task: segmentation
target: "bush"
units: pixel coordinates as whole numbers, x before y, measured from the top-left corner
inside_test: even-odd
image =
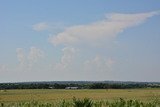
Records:
[[[77,99],[74,97],[73,99],[73,103],[74,107],[92,107],[93,105],[93,104],[92,100],[88,98],[84,98],[83,100]]]

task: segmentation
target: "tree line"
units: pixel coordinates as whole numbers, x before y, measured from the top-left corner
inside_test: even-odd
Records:
[[[147,87],[156,88],[160,88],[160,85],[154,84],[150,85],[152,84],[142,83],[128,83],[130,84],[122,83],[95,83],[85,84],[85,83],[83,84],[71,83],[72,84],[68,83],[63,84],[61,83],[56,83],[52,84],[48,83],[26,83],[28,84],[24,83],[0,83],[0,90],[9,89],[65,89],[67,87],[78,87],[80,89],[126,89],[141,88],[149,88]]]

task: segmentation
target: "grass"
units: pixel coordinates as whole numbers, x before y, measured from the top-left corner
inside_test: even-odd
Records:
[[[155,96],[160,98],[160,89],[120,89],[98,90],[65,90],[51,89],[47,89],[41,90],[43,89],[40,89],[36,90],[7,90],[6,92],[2,91],[0,91],[0,101],[3,102],[7,102],[32,101],[34,100],[39,101],[52,101],[50,102],[57,100],[65,99],[66,100],[70,100],[74,97],[79,98],[81,99],[86,97],[89,98],[96,100],[106,99],[109,100],[113,100],[118,98],[129,99],[138,99],[144,101],[150,100],[151,99]]]
[[[48,89],[38,89],[34,90],[12,90],[0,91],[0,107],[34,107],[35,104],[35,107],[82,107],[80,106],[74,106],[74,104],[77,104],[82,105],[86,102],[90,102],[86,104],[93,105],[90,107],[121,107],[115,105],[120,105],[125,104],[126,107],[131,107],[126,105],[130,103],[145,105],[153,104],[158,101],[159,103],[160,95],[160,89],[114,89],[104,90],[99,89],[91,90],[66,90]],[[145,106],[148,107],[160,107],[160,106]],[[132,106],[135,107],[144,107],[142,106]],[[75,99],[72,98],[76,97],[75,98]]]
[[[27,102],[10,103],[0,103],[0,107],[160,107],[160,100],[156,99],[152,100],[149,102],[143,102],[139,100],[125,100],[121,98],[117,100],[111,101],[110,102],[106,100],[95,101],[91,99],[87,98],[82,99],[78,99],[74,97],[72,100],[73,101],[65,101],[67,100],[59,101],[57,104],[56,102],[52,103],[44,102],[42,103],[37,101]]]

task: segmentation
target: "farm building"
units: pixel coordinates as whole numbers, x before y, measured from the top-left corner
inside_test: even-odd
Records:
[[[77,87],[67,87],[64,89],[80,89]]]

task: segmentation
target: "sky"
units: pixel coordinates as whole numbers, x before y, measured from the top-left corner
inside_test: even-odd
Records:
[[[39,81],[103,81],[107,80],[120,81],[135,81],[152,82],[150,81],[160,82],[160,0],[110,0],[33,0],[0,0],[0,82],[16,82]]]

